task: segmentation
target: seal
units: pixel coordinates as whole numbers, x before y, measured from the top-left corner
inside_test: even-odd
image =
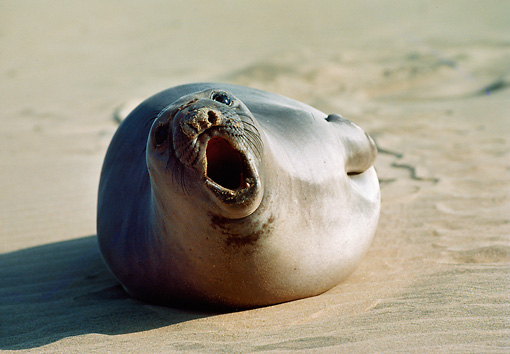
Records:
[[[374,142],[362,129],[338,115],[327,115],[305,104],[276,94],[230,84],[198,83],[174,87],[150,97],[131,112],[120,125],[109,146],[101,173],[98,196],[97,233],[100,250],[107,265],[129,294],[149,302],[174,306],[205,304],[224,307],[245,308],[269,305],[317,295],[333,287],[349,276],[368,249],[376,229],[380,208],[379,183],[373,166],[377,152]]]

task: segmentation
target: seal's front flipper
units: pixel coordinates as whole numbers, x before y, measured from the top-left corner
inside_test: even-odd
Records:
[[[335,133],[342,142],[344,149],[346,172],[351,175],[359,174],[367,170],[374,164],[377,154],[377,149],[375,144],[371,137],[367,134],[359,127],[350,121],[336,114],[331,114],[325,119],[335,127]]]

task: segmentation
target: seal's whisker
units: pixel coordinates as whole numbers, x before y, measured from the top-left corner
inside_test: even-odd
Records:
[[[244,140],[252,147],[256,154],[258,158],[260,158],[262,154],[263,148],[263,144],[259,133],[257,128],[252,124],[248,122],[243,121],[244,127],[244,131],[245,135],[243,137]]]
[[[254,118],[251,116],[243,112],[238,112],[238,114],[239,116],[247,118],[247,120],[243,120],[243,123],[246,123],[252,126],[256,131],[256,129],[253,123],[254,122]]]
[[[183,192],[183,193],[188,194],[188,189],[185,185],[184,170],[184,166],[173,154],[169,154],[169,157],[166,164],[166,171],[170,173],[172,180],[172,184],[175,184],[179,186]]]
[[[166,170],[171,173],[172,179],[172,183],[178,185],[181,189],[183,193],[189,195],[189,189],[186,182],[185,173],[185,167],[174,155],[170,154],[168,161],[167,159]]]
[[[259,133],[257,128],[252,124],[245,122],[243,122],[244,126],[244,130],[256,135],[260,141],[260,133]]]
[[[247,145],[251,147],[257,158],[260,159],[262,155],[262,143],[258,135],[251,131],[245,129],[245,133],[241,138]]]
[[[179,156],[175,156],[185,165],[189,165],[188,164],[184,162],[190,160],[190,159],[186,157],[191,153],[192,155],[195,151],[194,146],[196,145],[196,141],[192,140],[187,142],[184,145],[180,146],[173,150],[177,153],[178,151]]]
[[[181,170],[180,177],[180,183],[182,190],[182,191],[185,195],[189,195],[189,190],[186,182],[187,182],[186,178],[185,177],[185,166],[181,166],[180,172]]]

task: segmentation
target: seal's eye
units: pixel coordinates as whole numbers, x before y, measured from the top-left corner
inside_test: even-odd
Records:
[[[169,133],[168,125],[161,125],[156,128],[154,135],[154,141],[156,146],[158,147],[164,144],[166,141],[168,137]]]
[[[229,106],[232,104],[232,100],[230,98],[226,93],[222,92],[216,92],[212,94],[212,99],[216,101],[224,104]]]

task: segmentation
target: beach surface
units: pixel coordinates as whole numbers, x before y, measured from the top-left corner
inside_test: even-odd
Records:
[[[510,353],[510,87],[510,3],[506,1],[336,1],[260,1],[256,2],[214,1],[90,1],[86,2],[7,0],[0,3],[0,285],[0,351],[19,353],[163,353],[180,352],[203,353],[400,353]],[[348,280],[320,296],[252,310],[227,313],[210,313],[149,305],[128,297],[101,261],[95,235],[97,189],[103,157],[118,124],[113,117],[153,94],[174,85],[200,81],[230,82],[271,91],[305,102],[325,112],[342,114],[373,136],[380,150],[376,165],[381,185],[382,203],[380,220],[375,239],[363,262]]]

